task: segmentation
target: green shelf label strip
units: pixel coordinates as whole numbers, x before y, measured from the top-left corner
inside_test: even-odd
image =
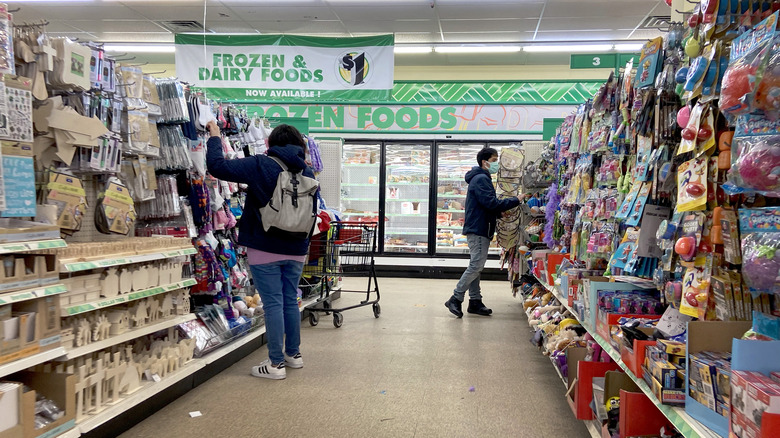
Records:
[[[87,270],[104,268],[109,267],[156,260],[194,254],[196,253],[195,248],[187,248],[179,250],[157,253],[142,254],[131,256],[87,262],[77,262],[64,264],[65,272],[77,272]]]
[[[96,301],[92,303],[88,303],[67,307],[63,310],[66,317],[100,309],[114,306],[118,304],[125,303],[168,292],[195,285],[196,281],[193,279],[187,279],[182,281],[168,285],[159,286],[131,293],[124,296],[120,296],[112,299],[107,299]]]
[[[51,240],[46,240],[15,243],[0,244],[0,253],[6,253],[30,251],[48,249],[53,249],[65,247],[67,246],[66,242],[61,239],[55,239]]]
[[[0,295],[0,305],[5,305],[14,303],[63,293],[67,291],[67,289],[62,283],[48,286],[36,288],[31,290],[12,292]]]

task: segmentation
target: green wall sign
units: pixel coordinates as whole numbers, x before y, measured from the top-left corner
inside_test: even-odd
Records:
[[[572,54],[570,58],[570,69],[576,69],[607,68],[614,69],[618,61],[617,54],[615,53],[602,53],[598,54]]]

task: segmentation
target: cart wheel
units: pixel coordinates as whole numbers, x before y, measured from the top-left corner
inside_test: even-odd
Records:
[[[317,326],[319,321],[319,317],[317,313],[315,312],[311,312],[309,315],[309,322],[311,326]]]
[[[341,327],[343,322],[343,316],[339,313],[334,313],[333,316],[333,325],[337,328]]]
[[[372,306],[373,311],[375,318],[378,318],[380,316],[381,310],[379,303],[374,303]]]

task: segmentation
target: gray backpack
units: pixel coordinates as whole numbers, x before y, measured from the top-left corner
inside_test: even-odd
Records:
[[[317,210],[317,198],[316,194],[320,184],[316,179],[304,176],[302,170],[299,174],[291,172],[281,160],[275,157],[269,157],[281,166],[283,171],[278,175],[277,183],[270,200],[265,206],[259,209],[261,214],[263,227],[266,232],[286,237],[292,239],[305,239],[310,237],[316,222]]]

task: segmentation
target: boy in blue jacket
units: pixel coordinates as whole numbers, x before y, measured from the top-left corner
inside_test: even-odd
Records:
[[[252,368],[252,376],[273,379],[286,379],[285,366],[292,368],[303,368],[303,361],[299,350],[301,317],[297,301],[297,290],[309,245],[309,239],[293,239],[265,232],[259,208],[269,202],[276,186],[278,176],[282,171],[281,166],[269,157],[276,157],[286,164],[289,171],[314,178],[314,173],[304,160],[306,144],[297,128],[284,124],[276,127],[269,136],[268,156],[258,155],[240,159],[228,160],[224,158],[220,129],[213,120],[206,125],[211,136],[207,143],[207,164],[209,173],[216,178],[227,181],[248,184],[248,191],[244,211],[239,224],[238,244],[246,246],[248,259],[255,286],[261,297],[264,309],[269,359]]]
[[[452,296],[445,304],[449,311],[459,318],[463,317],[462,306],[467,288],[469,292],[469,304],[467,309],[468,313],[487,316],[492,315],[492,310],[483,305],[480,286],[480,276],[488,257],[489,246],[495,232],[497,219],[500,214],[519,205],[521,201],[516,197],[499,200],[492,182],[491,175],[499,172],[498,153],[494,148],[484,148],[478,152],[477,157],[478,166],[474,166],[465,176],[468,187],[465,209],[465,220],[463,232],[466,236],[470,253],[470,262],[455,288]]]

